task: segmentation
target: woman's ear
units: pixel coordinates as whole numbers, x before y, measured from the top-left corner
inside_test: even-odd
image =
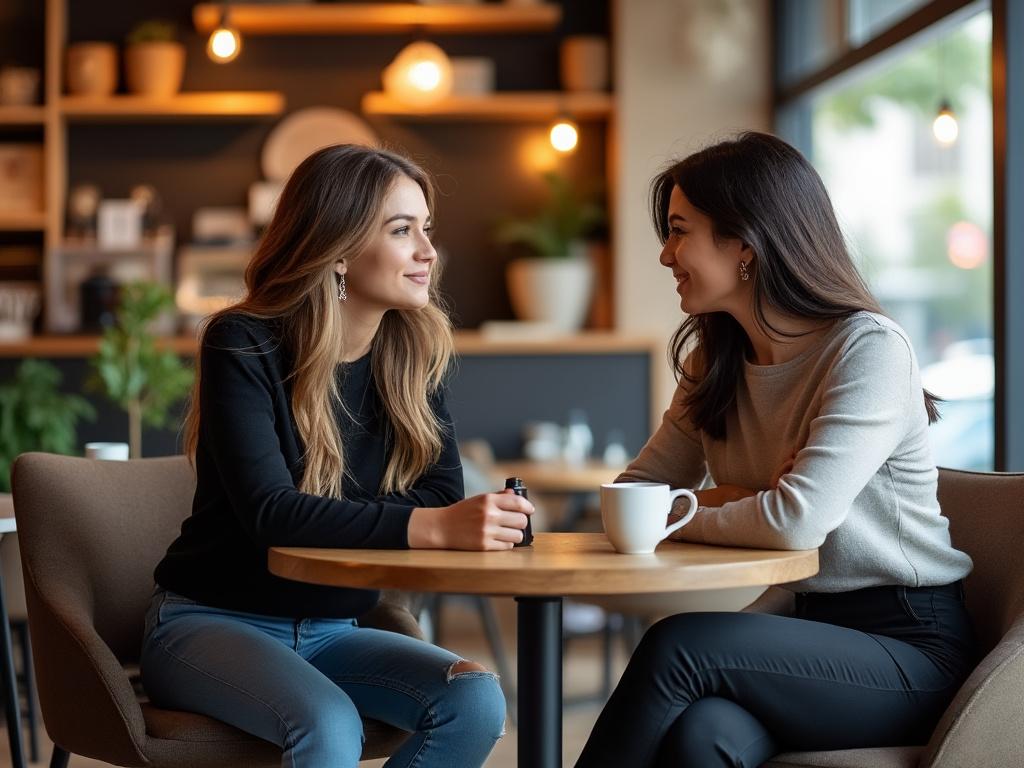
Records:
[[[337,275],[344,275],[347,271],[347,264],[346,260],[342,259],[335,263],[335,271]]]

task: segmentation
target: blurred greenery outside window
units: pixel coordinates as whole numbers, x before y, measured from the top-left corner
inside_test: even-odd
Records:
[[[921,367],[924,386],[947,401],[941,405],[942,419],[929,430],[937,464],[961,469],[992,470],[994,462],[994,374],[992,346],[992,287],[993,176],[991,58],[992,22],[990,10],[974,6],[972,11],[949,18],[819,87],[780,115],[780,128],[785,136],[787,125],[800,125],[801,145],[823,177],[856,262],[885,309],[910,335]],[[913,10],[921,2],[849,2],[847,32],[871,36],[896,19],[882,11]],[[949,101],[959,122],[959,137],[950,147],[939,144],[931,128],[942,101]],[[865,15],[857,26],[852,18],[859,8]]]

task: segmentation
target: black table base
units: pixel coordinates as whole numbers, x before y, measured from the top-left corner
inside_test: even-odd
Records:
[[[518,699],[518,765],[533,768],[561,768],[562,736],[562,597],[517,597],[518,633],[517,695]]]

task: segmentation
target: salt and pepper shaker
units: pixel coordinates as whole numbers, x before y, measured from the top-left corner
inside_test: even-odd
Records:
[[[524,498],[528,499],[528,490],[521,478],[516,477],[506,478],[505,484],[505,488],[513,490],[515,494]],[[527,517],[527,525],[523,532],[523,540],[513,546],[517,547],[531,545],[533,541],[532,525],[530,516]]]

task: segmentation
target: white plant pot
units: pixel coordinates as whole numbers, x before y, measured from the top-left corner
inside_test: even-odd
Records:
[[[582,243],[573,249],[573,255],[566,258],[530,258],[514,260],[508,264],[506,275],[511,302],[515,315],[521,320],[547,323],[561,331],[572,332],[579,330],[584,324],[592,297],[594,285],[594,267]]]
[[[171,97],[180,91],[185,65],[185,49],[182,44],[175,42],[148,42],[128,45],[125,52],[125,71],[128,90],[133,93],[154,97]]]

